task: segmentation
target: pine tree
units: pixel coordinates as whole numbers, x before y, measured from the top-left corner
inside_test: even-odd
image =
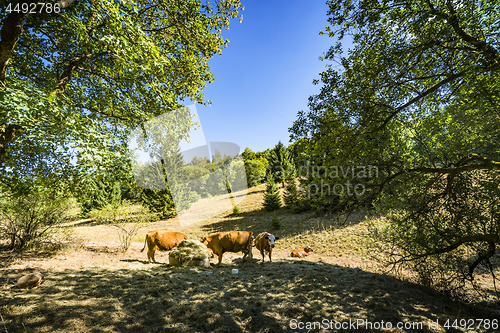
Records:
[[[288,181],[294,179],[295,169],[293,159],[290,153],[284,146],[280,141],[271,152],[269,164],[270,172],[273,177],[275,182],[281,182],[283,187],[285,186],[284,182],[288,180]]]
[[[162,178],[165,180],[166,189],[143,189],[141,197],[142,203],[149,208],[151,212],[158,213],[160,218],[169,218],[176,215],[181,211],[189,208],[192,201],[194,201],[194,193],[192,193],[187,181],[183,177],[183,171],[184,161],[179,147],[176,152],[168,155],[164,158],[159,154],[158,158],[161,162],[151,163],[143,172],[149,176],[144,178],[156,180],[156,185],[159,186],[163,185]]]
[[[112,183],[111,191],[108,193],[110,193],[109,198],[110,203],[116,207],[117,207],[121,205],[121,187],[120,182],[116,181]]]
[[[295,180],[290,180],[292,181],[288,181],[285,190],[283,199],[286,207],[290,209],[295,213],[297,213],[308,210],[310,208],[307,200],[305,200],[304,190],[296,185]]]
[[[294,205],[297,204],[298,200],[298,192],[297,187],[294,181],[287,183],[284,194],[284,202],[286,207],[292,209],[293,209]]]
[[[174,216],[177,214],[176,212],[174,203],[170,194],[170,191],[165,189],[164,190],[160,190],[144,189],[141,196],[141,200],[144,206],[148,207],[150,211],[154,213],[158,213],[158,216],[163,219],[169,218]]]
[[[116,206],[121,204],[121,189],[119,181],[111,181],[103,179],[98,179],[93,177],[89,181],[79,196],[78,200],[80,204],[83,216],[86,216],[91,210],[99,210],[110,204],[112,204]]]
[[[266,191],[264,195],[264,206],[266,210],[271,211],[278,209],[282,207],[281,195],[272,177],[269,177],[266,186]]]

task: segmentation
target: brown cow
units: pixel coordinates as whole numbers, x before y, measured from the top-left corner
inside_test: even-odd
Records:
[[[145,248],[147,242],[148,250],[147,254],[148,258],[148,261],[151,262],[151,258],[154,263],[156,263],[154,256],[156,249],[160,251],[169,251],[176,246],[188,237],[185,234],[177,232],[160,232],[156,230],[155,231],[151,231],[146,235],[145,242],[144,246],[141,252],[143,252]]]
[[[225,252],[243,252],[244,255],[241,261],[245,261],[246,256],[249,256],[250,263],[252,263],[252,251],[253,233],[246,231],[229,231],[227,232],[220,232],[206,237],[202,237],[201,242],[214,252],[214,254],[218,256],[218,266],[220,267],[222,261],[222,257]]]
[[[256,237],[254,241],[254,247],[256,247],[260,252],[261,253],[263,262],[265,261],[265,254],[269,254],[269,259],[271,263],[272,261],[271,257],[272,253],[272,250],[275,246],[275,240],[278,240],[279,238],[267,232],[263,232]]]
[[[310,252],[313,252],[313,250],[310,246],[306,246],[308,247],[297,249],[292,251],[291,256],[294,257],[301,257],[308,256],[309,251]]]

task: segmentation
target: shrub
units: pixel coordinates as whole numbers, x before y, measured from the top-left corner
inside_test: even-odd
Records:
[[[233,214],[234,216],[238,216],[240,214],[240,210],[238,206],[234,206],[233,209]]]
[[[57,227],[61,225],[67,219],[67,213],[72,207],[70,200],[66,198],[59,198],[54,195],[50,195],[45,193],[34,193],[22,196],[3,195],[0,199],[0,239],[8,240],[10,249],[21,250],[28,250],[40,248],[47,245],[55,245],[55,241],[54,236],[57,231]]]
[[[138,230],[153,221],[157,219],[156,214],[152,214],[147,208],[139,205],[133,205],[129,200],[124,200],[122,204],[117,207],[110,204],[105,207],[101,210],[92,211],[90,215],[95,221],[104,224],[109,224],[110,227],[116,228],[120,242],[120,248],[122,252],[126,252],[130,246],[132,238],[137,234]]]
[[[281,221],[278,219],[276,215],[273,215],[273,216],[270,223],[272,228],[275,229],[280,229],[281,225]]]

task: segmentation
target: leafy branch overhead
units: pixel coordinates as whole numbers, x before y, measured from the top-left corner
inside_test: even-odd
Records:
[[[62,1],[61,12],[28,14],[1,11],[0,70],[1,93],[0,106],[0,165],[2,182],[11,186],[24,177],[9,170],[19,170],[23,174],[52,173],[64,172],[67,176],[79,170],[67,167],[76,156],[80,168],[105,171],[109,163],[118,167],[113,171],[127,173],[121,165],[127,165],[126,148],[128,131],[151,118],[179,107],[178,101],[188,98],[205,104],[201,90],[214,79],[207,64],[208,59],[220,52],[229,42],[222,37],[222,31],[228,27],[231,18],[235,18],[241,6],[238,0],[199,3],[195,1],[121,1],[99,0],[95,1]],[[37,155],[33,158],[34,164],[26,165],[19,156]],[[37,3],[32,0],[20,0],[15,3]],[[61,165],[61,169],[53,167],[54,162]]]
[[[490,263],[500,241],[499,179],[500,151],[500,35],[499,29],[500,5],[494,0],[471,1],[433,0],[346,0],[329,2],[328,27],[322,32],[338,40],[322,57],[337,64],[328,67],[316,82],[322,85],[320,93],[309,98],[309,112],[301,111],[290,129],[292,140],[308,140],[308,155],[311,160],[324,166],[375,165],[381,173],[363,184],[367,187],[366,195],[351,200],[353,204],[374,206],[389,215],[390,224],[383,235],[396,246],[393,254],[396,262],[414,263],[425,277],[423,270],[449,272],[470,280],[478,268],[493,269]],[[353,45],[349,53],[342,53],[341,44],[350,39]]]

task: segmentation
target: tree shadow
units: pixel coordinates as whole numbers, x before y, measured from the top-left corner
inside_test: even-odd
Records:
[[[104,331],[165,332],[281,332],[290,330],[290,320],[295,319],[301,322],[319,322],[325,319],[340,322],[365,318],[371,322],[422,322],[422,328],[407,331],[437,332],[428,328],[428,321],[438,321],[442,325],[447,319],[478,318],[494,318],[492,313],[476,310],[466,305],[439,298],[416,285],[375,273],[324,263],[281,259],[275,262],[258,265],[238,265],[239,274],[231,274],[232,265],[225,265],[217,269],[212,268],[196,270],[156,265],[148,269],[125,269],[109,270],[97,267],[43,272],[46,280],[40,288],[29,291],[21,291],[4,288],[0,306],[8,332],[29,331],[65,332],[69,331],[90,332]],[[451,328],[447,332],[459,332]]]

